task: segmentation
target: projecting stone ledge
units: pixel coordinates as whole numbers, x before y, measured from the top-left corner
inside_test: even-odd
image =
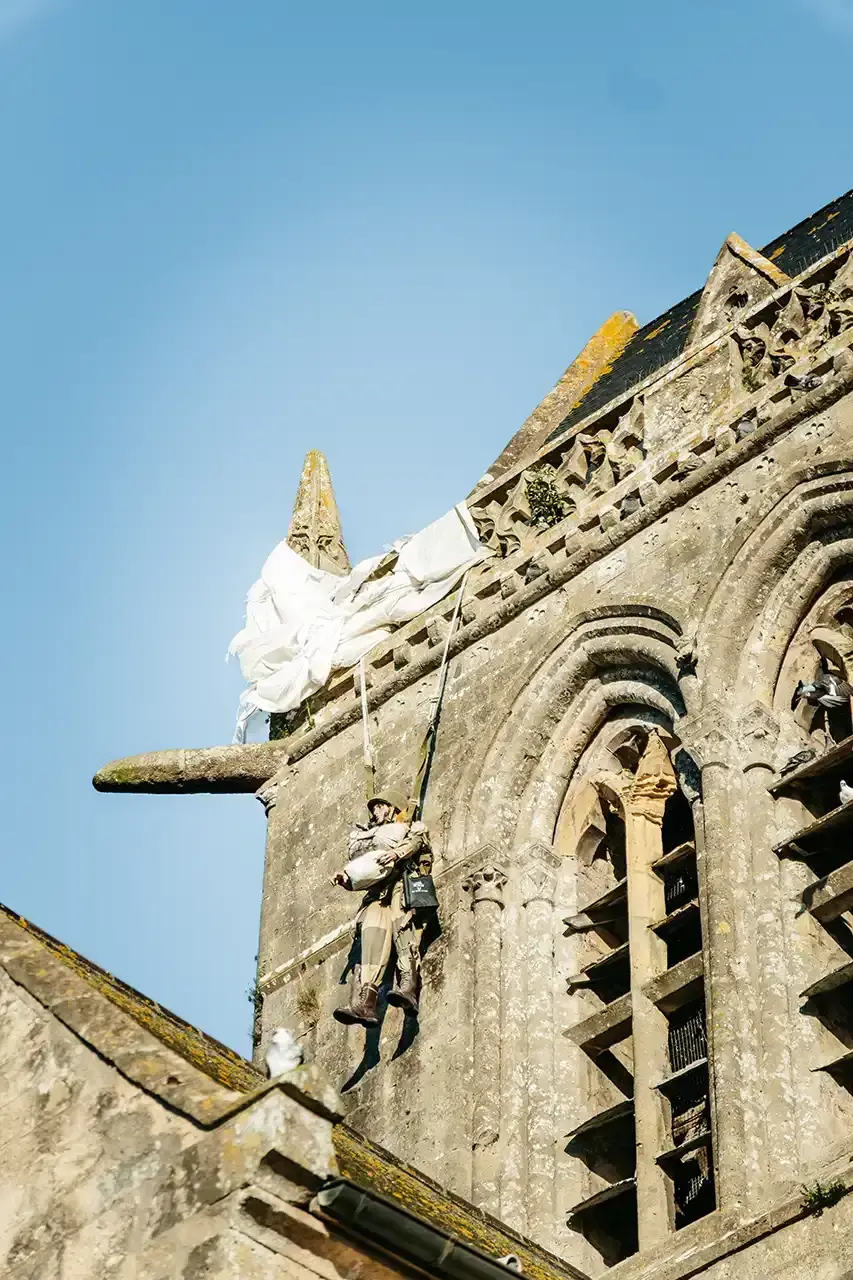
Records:
[[[95,789],[104,792],[133,792],[159,794],[200,792],[219,793],[254,792],[278,770],[285,761],[287,754],[284,742],[264,743],[194,749],[176,749],[146,753],[115,760],[103,768],[92,778]]]

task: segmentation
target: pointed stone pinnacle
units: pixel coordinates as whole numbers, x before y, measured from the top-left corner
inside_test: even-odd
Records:
[[[315,567],[341,575],[347,573],[351,567],[344,544],[339,514],[327,461],[322,451],[310,450],[306,456],[298,488],[287,538],[290,547]]]

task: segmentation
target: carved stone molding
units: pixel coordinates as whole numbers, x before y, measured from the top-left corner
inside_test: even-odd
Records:
[[[710,703],[695,714],[682,718],[678,723],[678,733],[685,747],[702,769],[712,766],[729,767],[733,762],[736,746],[736,728],[733,717],[728,706],[719,701]]]
[[[462,884],[462,888],[472,896],[472,908],[476,907],[483,902],[494,902],[503,907],[503,889],[507,882],[507,878],[504,872],[498,867],[490,863],[476,871],[469,874]]]
[[[278,796],[279,782],[274,779],[270,779],[255,792],[255,798],[259,800],[262,804],[266,815],[268,816],[277,803]]]
[[[683,718],[678,725],[678,732],[686,749],[702,769],[715,766],[727,768],[736,766],[746,771],[756,767],[772,768],[781,727],[768,709],[756,701],[737,717],[723,702],[712,702],[694,715]]]
[[[763,767],[773,771],[775,755],[781,728],[772,713],[756,701],[740,717],[737,724],[737,735],[740,748],[742,769],[746,772],[756,767]]]
[[[560,863],[560,859],[546,843],[536,841],[522,847],[518,854],[519,882],[522,903],[526,908],[531,902],[540,901],[553,904],[556,885],[556,877],[555,872]]]

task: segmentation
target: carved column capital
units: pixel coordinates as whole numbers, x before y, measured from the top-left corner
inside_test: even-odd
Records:
[[[762,767],[773,772],[775,755],[780,733],[779,723],[769,711],[756,701],[739,718],[737,726],[742,766],[745,773],[755,767]]]
[[[507,877],[499,867],[489,864],[469,874],[463,882],[462,886],[465,891],[471,894],[472,900],[472,908],[476,907],[483,902],[493,902],[503,907],[503,889],[507,882]]]
[[[636,775],[627,796],[626,813],[642,818],[661,826],[666,803],[677,788],[677,781],[667,747],[657,732],[652,731],[649,735],[646,747],[638,763]]]
[[[556,870],[559,865],[560,860],[551,847],[538,841],[526,845],[520,850],[518,858],[519,872],[519,882],[522,903],[526,908],[531,902],[540,901],[553,904],[556,884]]]
[[[678,721],[677,733],[686,749],[694,758],[701,768],[717,765],[729,768],[735,755],[736,739],[736,726],[729,707],[724,703],[717,701],[707,705],[699,711]]]

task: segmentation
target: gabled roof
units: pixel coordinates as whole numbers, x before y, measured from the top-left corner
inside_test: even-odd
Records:
[[[13,924],[29,939],[39,944],[50,956],[59,961],[90,988],[101,995],[159,1041],[214,1082],[232,1091],[240,1093],[252,1091],[265,1083],[265,1074],[235,1052],[101,968],[9,908],[0,903],[0,917]],[[7,957],[0,946],[0,962],[8,968]],[[37,992],[40,999],[44,993]]]
[[[322,1073],[310,1064],[274,1082],[230,1049],[124,983],[0,903],[0,968],[98,1055],[172,1109],[209,1130],[278,1087],[297,1095],[302,1104],[333,1122],[332,1139],[337,1172],[355,1186],[382,1197],[442,1234],[449,1241],[461,1241],[493,1260],[511,1252],[519,1256],[529,1280],[586,1280],[585,1274],[453,1194],[340,1121],[336,1097]]]
[[[569,412],[549,438],[553,440],[679,356],[687,345],[703,291],[699,289],[639,330],[628,342],[609,370],[598,379],[579,403]],[[761,248],[760,253],[790,276],[795,277],[835,249],[853,238],[853,191],[849,191]]]

